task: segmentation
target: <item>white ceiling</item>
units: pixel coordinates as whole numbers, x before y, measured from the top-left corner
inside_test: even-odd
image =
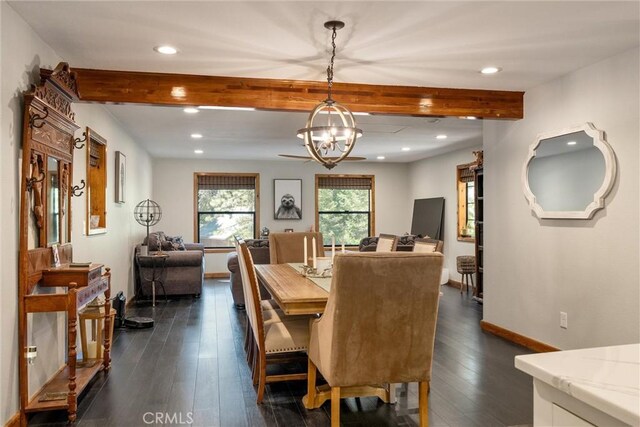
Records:
[[[106,107],[148,151],[157,157],[219,158],[230,159],[277,159],[279,154],[307,155],[301,140],[295,136],[298,129],[304,127],[308,113],[261,111],[235,111],[202,110],[196,114],[186,114],[178,107],[148,107],[129,105],[110,105]],[[374,161],[379,154],[385,156],[385,161],[408,162],[458,149],[480,145],[482,141],[482,125],[480,120],[443,119],[394,116],[356,116],[357,123],[364,133],[363,138],[358,140],[351,156],[362,156]],[[191,139],[190,133],[198,133],[204,136],[200,139]],[[440,134],[447,134],[447,140],[440,140],[435,137]],[[204,154],[195,154],[194,149],[202,149]],[[409,147],[410,151],[402,152],[401,147]]]
[[[324,80],[329,48],[329,31],[322,26],[327,19],[341,19],[348,25],[338,33],[335,81],[384,84],[512,90],[525,90],[639,45],[639,2],[585,1],[406,2],[322,1],[275,2],[215,1],[204,2],[108,1],[11,1],[12,7],[73,67],[288,79]],[[111,106],[107,107],[137,136],[154,156],[193,156],[189,133],[200,131],[211,139],[201,141],[208,154],[224,158],[262,158],[280,153],[305,154],[293,134],[304,123],[305,115],[293,113],[206,111],[188,119],[178,108]],[[430,136],[434,130],[425,119],[371,116],[358,118],[366,133],[353,155],[386,155],[388,159],[407,161],[479,142],[480,122],[444,120],[435,125],[448,136],[449,147],[435,146]],[[172,44],[180,50],[176,56],[162,56],[151,49],[160,44]],[[491,76],[482,75],[477,71],[487,64],[504,68],[502,72]],[[375,133],[375,129],[389,129],[390,125],[404,128],[396,133]],[[403,145],[414,147],[408,154],[397,154]]]

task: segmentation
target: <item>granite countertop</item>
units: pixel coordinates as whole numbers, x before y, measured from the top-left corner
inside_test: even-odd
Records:
[[[625,345],[564,351],[516,356],[515,361],[516,368],[551,386],[556,388],[585,403],[630,425],[640,425],[640,344]]]

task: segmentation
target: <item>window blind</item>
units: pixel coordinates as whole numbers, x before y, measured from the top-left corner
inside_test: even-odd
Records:
[[[459,173],[460,171],[459,178],[460,182],[465,182],[463,183],[469,182],[473,182],[474,180],[474,172],[467,166],[459,168]]]
[[[318,188],[323,189],[351,189],[358,190],[356,189],[372,190],[372,179],[367,177],[350,177],[330,176],[318,177]]]
[[[255,189],[256,185],[256,176],[228,175],[207,175],[203,174],[198,176],[198,190],[224,190],[247,189]]]

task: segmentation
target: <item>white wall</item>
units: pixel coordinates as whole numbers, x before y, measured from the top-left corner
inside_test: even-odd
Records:
[[[315,163],[305,163],[293,161],[240,161],[218,160],[154,159],[153,166],[153,198],[161,205],[163,212],[162,220],[154,229],[164,231],[170,235],[182,235],[186,241],[194,241],[194,187],[193,172],[240,172],[260,174],[260,227],[266,226],[272,231],[282,231],[286,228],[292,228],[296,231],[308,230],[315,223],[315,201],[314,197],[315,174],[327,174],[327,169]],[[403,164],[367,163],[342,163],[329,173],[362,174],[375,174],[376,220],[375,233],[392,233],[401,234],[410,231],[411,212],[406,211],[408,192],[407,166]],[[274,220],[273,178],[299,178],[303,180],[302,202],[303,220]],[[226,265],[226,254],[206,254],[206,272],[228,272]]]
[[[62,60],[24,21],[6,2],[0,2],[1,36],[1,60],[0,145],[1,149],[0,166],[1,181],[0,186],[0,240],[0,275],[2,282],[2,298],[0,305],[0,423],[4,424],[19,409],[18,376],[18,252],[19,178],[21,150],[23,102],[22,95],[30,83],[37,82],[39,67],[53,68]],[[77,123],[83,127],[88,125],[107,138],[109,154],[108,167],[109,196],[108,211],[109,230],[106,235],[93,237],[82,236],[82,223],[85,213],[85,196],[72,199],[73,218],[72,235],[75,259],[101,262],[112,268],[113,290],[131,290],[131,256],[133,243],[139,241],[144,233],[134,223],[132,212],[135,200],[148,197],[151,193],[151,160],[147,153],[136,145],[104,108],[96,105],[74,105]],[[38,358],[30,370],[30,388],[33,393],[47,378],[64,363],[65,316],[61,314],[40,314],[35,317],[30,333],[30,342],[38,346]],[[116,150],[125,152],[128,162],[127,203],[119,206],[113,203],[113,173],[115,161],[113,155]],[[74,163],[74,185],[85,177],[85,150],[75,150]]]
[[[73,108],[76,113],[76,123],[81,126],[78,136],[89,127],[107,140],[107,234],[85,236],[86,210],[86,192],[80,197],[72,197],[72,237],[74,258],[79,261],[90,261],[99,262],[111,268],[112,296],[122,290],[130,300],[134,292],[133,269],[133,252],[136,244],[141,241],[147,230],[136,222],[134,216],[134,208],[139,201],[150,197],[152,186],[152,160],[146,150],[124,131],[120,124],[103,106],[95,104],[74,104]],[[120,151],[126,156],[125,203],[115,203],[115,151]],[[78,184],[82,178],[86,180],[86,148],[74,152],[74,183]]]
[[[525,119],[520,121],[484,121],[485,194],[485,253],[484,320],[562,349],[640,342],[639,216],[639,52],[637,48],[527,91],[525,98]],[[605,203],[606,207],[589,220],[538,220],[529,209],[521,189],[520,176],[528,147],[539,133],[562,129],[589,121],[603,131],[617,156],[618,174],[614,188]],[[559,328],[560,311],[568,312],[568,330]]]
[[[474,161],[475,157],[472,152],[483,148],[479,145],[476,147],[463,149],[449,153],[411,163],[409,167],[409,184],[408,209],[411,215],[414,200],[424,198],[445,197],[444,243],[445,266],[449,271],[450,279],[460,281],[461,277],[456,272],[456,257],[462,255],[474,255],[475,248],[474,243],[457,241],[457,185],[456,166]]]

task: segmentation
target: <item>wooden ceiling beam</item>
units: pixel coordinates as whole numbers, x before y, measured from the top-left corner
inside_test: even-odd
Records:
[[[249,107],[267,110],[298,111],[310,111],[326,97],[327,90],[326,83],[309,81],[206,76],[177,74],[86,69],[74,69],[81,101],[103,103],[160,105],[169,106],[200,106]],[[488,119],[523,119],[523,92],[487,90],[378,85],[350,83],[334,83],[332,92],[335,100],[355,112],[417,116],[456,117],[471,116]]]

